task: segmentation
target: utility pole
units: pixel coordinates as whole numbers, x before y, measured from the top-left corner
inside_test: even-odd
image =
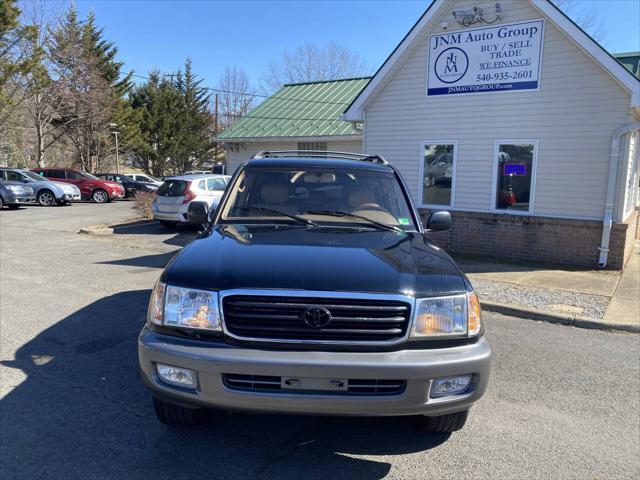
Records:
[[[112,133],[114,134],[115,138],[115,153],[116,157],[115,160],[116,174],[119,174],[119,150],[118,137],[119,133],[118,128],[121,127],[125,127],[125,125],[120,125],[113,123],[109,123],[109,127]]]
[[[116,157],[115,162],[116,170],[116,174],[119,174],[119,155],[118,136],[119,132],[118,131],[114,131],[115,141],[115,149]]]
[[[216,93],[214,98],[214,134],[217,140],[219,126],[218,107],[219,104],[218,93]],[[216,139],[214,146],[214,164],[217,163],[218,153],[218,143]]]

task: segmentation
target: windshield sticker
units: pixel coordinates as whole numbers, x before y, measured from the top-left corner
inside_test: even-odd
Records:
[[[409,225],[409,219],[404,217],[400,217],[399,219],[398,217],[398,223],[401,225]]]

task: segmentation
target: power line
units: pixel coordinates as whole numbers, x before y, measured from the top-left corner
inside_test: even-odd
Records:
[[[202,89],[214,92],[231,94],[236,95],[241,95],[269,99],[285,100],[288,101],[310,103],[334,105],[340,105],[342,106],[349,105],[349,102],[335,102],[316,100],[310,100],[291,98],[277,96],[275,95],[271,96],[254,93],[239,92],[235,91],[214,88],[212,87],[203,86]],[[150,77],[137,74],[129,74],[130,76],[142,79],[150,80]],[[164,74],[163,75],[172,76],[175,74]],[[122,73],[123,76],[129,75]]]

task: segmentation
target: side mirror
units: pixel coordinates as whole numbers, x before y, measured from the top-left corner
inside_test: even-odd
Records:
[[[433,211],[429,216],[427,222],[426,227],[428,231],[442,231],[449,230],[451,225],[451,214],[447,211]]]
[[[207,203],[202,201],[194,201],[189,204],[187,215],[187,219],[190,223],[198,225],[203,225],[208,223],[208,219],[209,207]]]

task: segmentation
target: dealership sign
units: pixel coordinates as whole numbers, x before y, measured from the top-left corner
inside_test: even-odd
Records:
[[[544,28],[544,20],[526,22],[450,32],[430,36],[429,43],[427,89],[427,96],[480,93],[501,91],[530,90],[538,89],[539,84]]]

